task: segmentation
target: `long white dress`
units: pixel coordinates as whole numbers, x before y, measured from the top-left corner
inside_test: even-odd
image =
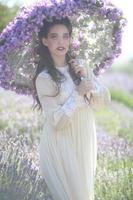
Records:
[[[54,82],[46,71],[41,72],[38,76],[36,80],[36,85],[37,91],[40,101],[42,105],[44,117],[44,124],[42,133],[40,137],[40,144],[39,148],[40,158],[40,167],[42,175],[44,178],[53,200],[94,200],[94,187],[95,177],[97,158],[97,142],[95,125],[95,121],[93,113],[93,107],[102,106],[101,105],[110,101],[110,95],[107,88],[103,87],[93,75],[92,78],[97,87],[96,92],[92,93],[91,104],[89,105],[85,102],[83,97],[78,94],[76,87],[68,71],[68,66],[64,66],[64,67],[57,68],[66,76],[67,80],[61,84],[60,94],[55,97],[50,97],[45,95],[52,95],[56,94],[57,90],[56,84]],[[90,93],[87,94],[90,96]]]

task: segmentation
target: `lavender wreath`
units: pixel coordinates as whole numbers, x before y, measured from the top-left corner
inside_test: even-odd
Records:
[[[32,95],[34,96],[34,91],[32,81],[32,79],[35,73],[36,67],[33,56],[33,45],[36,45],[37,41],[37,34],[41,27],[43,22],[43,19],[52,20],[52,17],[60,18],[65,17],[69,17],[72,22],[74,31],[73,32],[73,42],[71,47],[75,54],[78,58],[87,59],[88,65],[92,67],[94,72],[96,76],[98,76],[111,66],[115,58],[119,56],[121,52],[121,44],[123,28],[126,24],[126,20],[123,16],[122,11],[117,8],[111,3],[107,3],[103,0],[44,0],[26,7],[22,7],[18,13],[14,20],[9,23],[0,35],[0,86],[8,90],[12,90],[19,94]]]

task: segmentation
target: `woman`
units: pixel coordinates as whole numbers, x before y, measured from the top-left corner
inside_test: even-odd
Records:
[[[96,168],[97,153],[96,130],[92,107],[101,105],[110,101],[109,91],[98,82],[91,70],[85,66],[81,66],[77,64],[77,60],[72,58],[70,50],[72,27],[68,17],[60,20],[54,19],[51,21],[44,20],[43,26],[38,34],[40,42],[38,49],[39,59],[35,80],[34,79],[37,93],[37,101],[39,106],[42,110],[45,117],[44,125],[40,141],[40,165],[42,174],[46,182],[48,188],[52,196],[53,200],[94,200],[94,180]]]

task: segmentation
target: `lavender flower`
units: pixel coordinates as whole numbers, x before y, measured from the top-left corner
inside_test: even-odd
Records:
[[[28,138],[21,136],[10,137],[9,133],[3,132],[5,133],[0,133],[0,142],[1,140],[0,152],[0,195],[2,199],[8,199],[13,200],[17,199],[21,200],[25,199],[30,200],[37,199],[41,200],[48,199],[52,200],[48,191],[46,184],[39,171],[37,155],[35,158],[35,154],[37,147],[38,146],[34,146],[31,150],[29,147],[28,142],[29,144]]]
[[[103,131],[98,134],[98,145],[99,151],[98,149],[99,158],[102,155],[106,156],[104,157],[109,157],[109,159],[119,161],[117,160],[122,160],[127,159],[127,158],[132,160],[133,159],[132,154],[133,156],[133,147],[132,143],[127,140],[123,138],[119,138],[118,136],[110,136],[103,132]]]

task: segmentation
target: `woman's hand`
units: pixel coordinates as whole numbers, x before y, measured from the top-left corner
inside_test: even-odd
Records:
[[[92,90],[96,89],[95,88],[94,82],[91,81],[93,80],[89,80],[85,78],[82,80],[81,80],[80,84],[76,86],[76,89],[81,96],[83,96]]]
[[[92,92],[90,91],[95,90],[95,87],[91,73],[89,76],[86,68],[84,65],[84,63],[85,65],[84,60],[80,59],[73,59],[68,63],[70,63],[72,68],[75,72],[77,75],[78,73],[80,77],[84,77],[83,78],[78,86],[76,86],[76,89],[81,96],[83,96],[89,92]]]
[[[75,72],[77,74],[81,77],[87,77],[87,70],[84,65],[84,61],[83,63],[84,60],[78,59],[72,59],[68,62],[70,63],[72,68]]]

